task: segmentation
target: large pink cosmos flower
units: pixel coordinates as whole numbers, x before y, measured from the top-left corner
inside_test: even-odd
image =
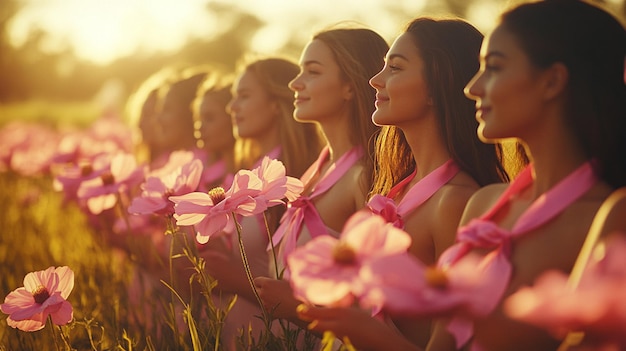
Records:
[[[196,225],[197,241],[202,244],[208,242],[210,237],[220,232],[233,233],[235,229],[233,214],[247,216],[258,214],[275,205],[284,204],[282,200],[286,197],[291,198],[302,191],[302,183],[297,179],[285,176],[285,168],[281,161],[271,160],[266,157],[258,168],[251,170],[240,170],[235,174],[231,187],[226,191],[220,187],[212,189],[207,193],[195,192],[180,196],[172,196],[168,198],[175,203],[174,208],[175,212],[174,216],[178,225],[185,226]]]
[[[327,306],[344,306],[353,303],[355,298],[361,301],[361,306],[379,309],[381,301],[387,300],[380,296],[380,287],[376,287],[381,278],[371,273],[376,271],[395,272],[405,272],[404,260],[390,260],[389,257],[402,257],[408,259],[407,250],[411,242],[410,236],[405,232],[385,222],[383,218],[368,211],[359,211],[347,221],[339,239],[326,235],[316,237],[304,246],[297,249],[288,256],[287,260],[291,275],[291,284],[296,296],[312,303]],[[405,276],[403,280],[409,280],[410,276]]]
[[[303,183],[297,178],[286,176],[286,170],[282,162],[265,156],[259,166],[251,171],[262,181],[262,190],[260,194],[256,196],[257,201],[270,207],[284,203],[282,199],[286,198],[290,201],[294,200],[299,196],[303,189]]]
[[[99,214],[103,211],[114,207],[117,202],[118,196],[132,187],[139,184],[144,178],[145,171],[144,167],[138,167],[134,156],[130,154],[121,153],[112,157],[110,165],[110,169],[101,173],[99,177],[82,182],[78,190],[77,195],[80,200],[86,200],[88,208],[92,214]]]
[[[586,333],[585,340],[591,340],[598,344],[607,344],[618,343],[622,349],[626,348],[626,304],[624,300],[626,289],[626,236],[618,235],[609,238],[598,246],[583,274],[579,284],[574,290],[568,282],[568,278],[563,272],[549,271],[538,278],[533,287],[523,288],[509,297],[505,302],[505,311],[511,317],[546,329],[560,337],[567,331],[582,331]]]
[[[53,323],[57,325],[65,325],[73,319],[73,309],[70,303],[66,300],[74,287],[74,273],[70,268],[64,266],[55,268],[51,267],[45,270],[29,273],[24,277],[24,286],[15,290],[5,297],[4,303],[0,305],[0,309],[3,313],[8,314],[7,325],[25,331],[36,331],[44,328],[47,319],[50,315]]]
[[[142,194],[134,199],[128,209],[128,213],[139,214],[151,214],[170,215],[174,214],[174,203],[168,198],[171,196],[187,194],[196,190],[200,181],[203,167],[201,161],[197,159],[192,160],[175,168],[168,173],[157,176],[149,175],[142,187]]]

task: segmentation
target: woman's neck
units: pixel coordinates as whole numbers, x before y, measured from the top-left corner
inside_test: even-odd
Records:
[[[416,164],[417,172],[414,181],[418,181],[430,173],[450,159],[450,155],[438,129],[435,118],[423,119],[418,123],[414,123],[409,127],[403,127],[402,130],[413,155]]]
[[[334,162],[350,150],[355,146],[346,131],[350,130],[349,124],[343,121],[348,121],[348,117],[341,119],[332,119],[320,124],[322,132],[329,148],[329,162]]]
[[[534,199],[546,192],[589,159],[573,135],[565,128],[537,128],[537,130],[533,130],[533,134],[524,138],[527,151],[533,164],[534,174],[533,190],[531,195]]]
[[[261,158],[265,155],[269,154],[271,151],[280,146],[280,139],[278,131],[278,128],[272,128],[272,130],[264,135],[263,137],[255,138],[254,141],[261,157]]]

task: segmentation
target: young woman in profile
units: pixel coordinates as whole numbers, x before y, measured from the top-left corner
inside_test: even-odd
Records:
[[[374,123],[383,126],[376,148],[376,169],[372,196],[367,206],[374,212],[380,214],[393,202],[397,217],[390,219],[411,235],[412,243],[408,251],[427,265],[434,265],[442,252],[454,243],[456,229],[466,204],[471,195],[482,186],[509,181],[501,160],[502,150],[499,144],[483,144],[477,136],[474,103],[463,95],[463,88],[479,68],[478,55],[483,35],[476,29],[463,20],[419,18],[409,23],[404,32],[395,41],[387,54],[386,65],[369,83],[377,90],[376,109],[372,117]],[[396,317],[392,322],[402,333],[418,345],[425,346],[430,336],[430,321]]]
[[[295,93],[295,119],[304,124],[319,125],[326,141],[326,146],[301,179],[306,186],[301,197],[290,203],[273,238],[273,243],[277,249],[277,268],[265,273],[273,277],[255,278],[255,283],[267,309],[273,311],[275,317],[297,322],[296,307],[299,303],[292,295],[288,280],[278,279],[284,273],[288,279],[288,272],[283,272],[286,255],[315,236],[325,234],[338,235],[348,217],[365,205],[367,193],[371,186],[373,166],[373,139],[378,129],[370,120],[374,107],[375,93],[368,83],[369,78],[381,69],[388,46],[384,39],[372,30],[361,28],[337,28],[323,31],[315,35],[303,50],[300,61],[300,73],[289,85]]]
[[[553,0],[520,5],[502,15],[499,25],[483,43],[481,51],[481,69],[466,88],[467,95],[476,101],[480,136],[486,141],[513,138],[523,142],[532,162],[510,185],[491,185],[479,190],[468,202],[457,235],[457,243],[443,253],[437,264],[445,273],[477,258],[481,277],[473,286],[447,290],[440,301],[467,296],[463,310],[442,309],[442,313],[452,313],[451,317],[436,324],[427,349],[434,350],[451,350],[463,348],[494,350],[555,350],[559,342],[546,332],[505,317],[501,307],[501,300],[524,285],[529,285],[544,271],[554,269],[570,272],[596,212],[612,190],[626,183],[626,159],[620,156],[626,152],[626,89],[623,79],[626,40],[624,28],[607,12],[581,1]],[[354,320],[354,310],[305,308],[301,317],[319,320],[316,327],[322,330],[336,328],[338,320]],[[407,349],[418,349],[390,333],[381,333],[379,338],[367,339],[371,348],[383,349],[393,345]],[[361,323],[361,334],[376,327],[370,321]],[[355,323],[337,334],[348,335],[359,324]],[[374,342],[386,346],[373,347]]]
[[[293,96],[287,84],[298,74],[298,66],[289,60],[280,58],[265,58],[246,63],[239,71],[232,88],[232,98],[228,105],[234,128],[235,141],[235,169],[252,169],[257,167],[264,156],[282,161],[289,176],[300,177],[308,165],[313,162],[321,147],[321,138],[316,125],[296,123],[293,118]],[[237,301],[227,316],[222,335],[224,347],[228,350],[235,350],[238,346],[237,336],[243,334],[246,341],[248,329],[252,329],[252,335],[256,340],[265,327],[261,319],[262,313],[245,273],[236,234],[212,239],[201,247],[201,256],[205,258],[207,272],[218,281],[218,286],[223,303],[227,304],[233,293],[238,295]],[[240,218],[243,240],[252,276],[266,276],[269,269],[269,260],[266,249],[269,240],[263,215]],[[274,231],[283,210],[278,206],[270,209],[267,219],[270,231]],[[246,348],[251,345],[238,345]]]

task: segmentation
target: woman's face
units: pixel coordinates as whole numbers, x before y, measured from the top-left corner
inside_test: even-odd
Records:
[[[229,108],[235,133],[237,137],[246,138],[261,138],[272,130],[277,125],[280,112],[278,102],[273,99],[260,83],[256,75],[248,71],[244,71],[236,80],[233,86],[233,98],[229,104]]]
[[[294,117],[299,121],[314,121],[318,122],[328,118],[332,118],[347,113],[352,97],[352,90],[348,83],[342,80],[340,68],[331,50],[323,41],[316,39],[307,44],[300,59],[300,73],[290,82],[289,86],[295,93],[295,104]]]
[[[165,150],[172,151],[180,149],[186,149],[194,145],[194,136],[193,120],[191,106],[185,103],[175,94],[170,91],[165,96],[162,107],[155,120],[158,137],[158,142]]]
[[[196,127],[200,137],[204,144],[204,149],[210,152],[219,152],[228,150],[232,150],[235,140],[233,133],[233,129],[232,120],[225,107],[214,95],[209,92],[202,99],[198,108],[198,121],[201,123],[196,123]]]
[[[514,36],[502,27],[498,27],[483,42],[480,55],[481,67],[479,71],[465,88],[465,94],[470,98],[476,101],[476,117],[480,124],[478,129],[479,137],[484,140],[490,140],[515,137],[525,139],[526,132],[537,129],[542,115],[542,81],[540,71],[533,67]]]
[[[158,137],[155,131],[155,122],[157,111],[157,105],[158,95],[156,91],[152,91],[145,100],[140,112],[140,116],[138,126],[141,132],[142,137],[142,141],[146,144],[151,148],[154,148],[157,143],[157,139]]]
[[[404,33],[396,39],[387,54],[385,65],[381,71],[370,79],[370,85],[376,89],[376,109],[372,116],[372,121],[378,126],[389,125],[401,127],[408,123],[433,113],[432,101],[424,76],[424,63],[409,33]]]

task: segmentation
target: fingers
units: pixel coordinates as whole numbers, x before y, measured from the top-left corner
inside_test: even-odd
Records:
[[[338,309],[334,308],[324,307],[319,307],[303,304],[297,305],[296,311],[299,318],[305,321],[309,321],[314,322],[317,320],[322,320],[329,321],[333,320],[337,317],[338,313]],[[320,323],[320,321],[317,321],[316,325]]]

